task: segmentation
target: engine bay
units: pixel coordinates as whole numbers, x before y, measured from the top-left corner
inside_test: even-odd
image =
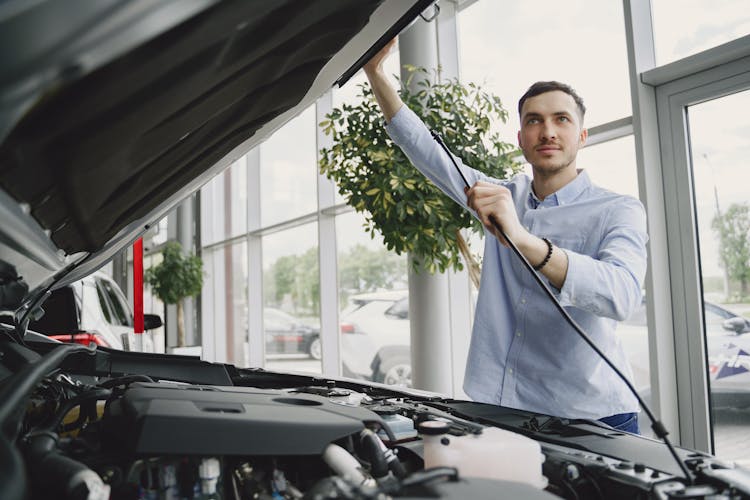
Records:
[[[384,386],[311,376],[289,375],[174,358],[197,379],[215,379],[217,365],[229,375],[230,384],[189,383],[184,377],[166,378],[153,374],[170,370],[170,356],[138,361],[139,373],[113,372],[111,367],[131,365],[137,354],[100,351],[80,347],[35,383],[17,415],[18,433],[12,445],[20,452],[27,481],[25,499],[267,499],[518,498],[619,499],[747,498],[750,490],[744,472],[704,454],[679,449],[693,476],[690,484],[669,461],[660,442],[619,432],[593,422],[564,420],[493,406],[401,391]],[[54,349],[51,344],[40,347],[42,357],[17,345],[3,355],[3,391],[7,396],[10,384],[32,366],[73,345]],[[12,417],[3,424],[7,435],[13,421]],[[2,485],[16,484],[6,475]]]

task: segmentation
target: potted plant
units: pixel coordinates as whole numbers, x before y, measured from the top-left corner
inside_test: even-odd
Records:
[[[177,304],[178,347],[185,346],[185,334],[184,317],[182,299],[197,295],[201,290],[203,281],[202,262],[199,257],[192,255],[183,255],[181,244],[173,240],[166,244],[162,250],[163,260],[157,265],[147,270],[144,275],[144,279],[151,287],[154,294],[165,304]]]
[[[321,150],[320,171],[337,184],[339,192],[354,209],[365,214],[365,228],[373,237],[376,231],[381,234],[387,248],[399,254],[409,252],[410,264],[416,270],[420,266],[432,273],[450,268],[462,270],[461,253],[469,266],[469,275],[478,288],[479,268],[460,231],[465,228],[478,232],[482,231],[481,224],[467,211],[444,194],[411,165],[409,160],[385,133],[381,114],[369,85],[361,84],[360,101],[333,109],[319,125],[333,140],[333,146]],[[438,133],[453,153],[461,157],[466,164],[496,178],[507,178],[520,169],[520,164],[513,159],[519,154],[515,147],[499,139],[497,132],[492,129],[492,122],[507,121],[507,113],[498,97],[485,92],[473,83],[463,84],[456,80],[434,83],[429,80],[426,69],[409,67],[410,76],[400,87],[400,97],[430,128]],[[409,90],[411,78],[418,74],[421,79],[415,86],[415,91]]]

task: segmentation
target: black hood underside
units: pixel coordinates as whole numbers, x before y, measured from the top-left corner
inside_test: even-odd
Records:
[[[21,120],[0,145],[0,185],[17,200],[32,207],[32,214],[58,247],[69,253],[96,251],[126,225],[142,217],[233,150],[266,123],[300,103],[323,66],[363,27],[382,0],[337,1],[333,0],[279,1],[268,2],[240,1],[215,5],[85,76],[69,78],[70,82],[48,92]],[[76,66],[66,69],[75,74]]]

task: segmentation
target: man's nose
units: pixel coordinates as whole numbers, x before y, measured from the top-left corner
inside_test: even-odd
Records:
[[[540,133],[543,139],[548,140],[556,138],[556,130],[553,124],[549,121],[544,121],[542,125]]]

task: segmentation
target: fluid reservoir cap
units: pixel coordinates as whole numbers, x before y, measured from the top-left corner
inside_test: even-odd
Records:
[[[434,420],[426,420],[428,421],[421,422],[418,426],[418,430],[420,434],[429,435],[440,435],[448,433],[449,427],[448,423],[440,421]]]
[[[382,416],[387,415],[394,415],[398,413],[398,408],[393,405],[381,404],[369,406],[368,405],[368,409]]]

